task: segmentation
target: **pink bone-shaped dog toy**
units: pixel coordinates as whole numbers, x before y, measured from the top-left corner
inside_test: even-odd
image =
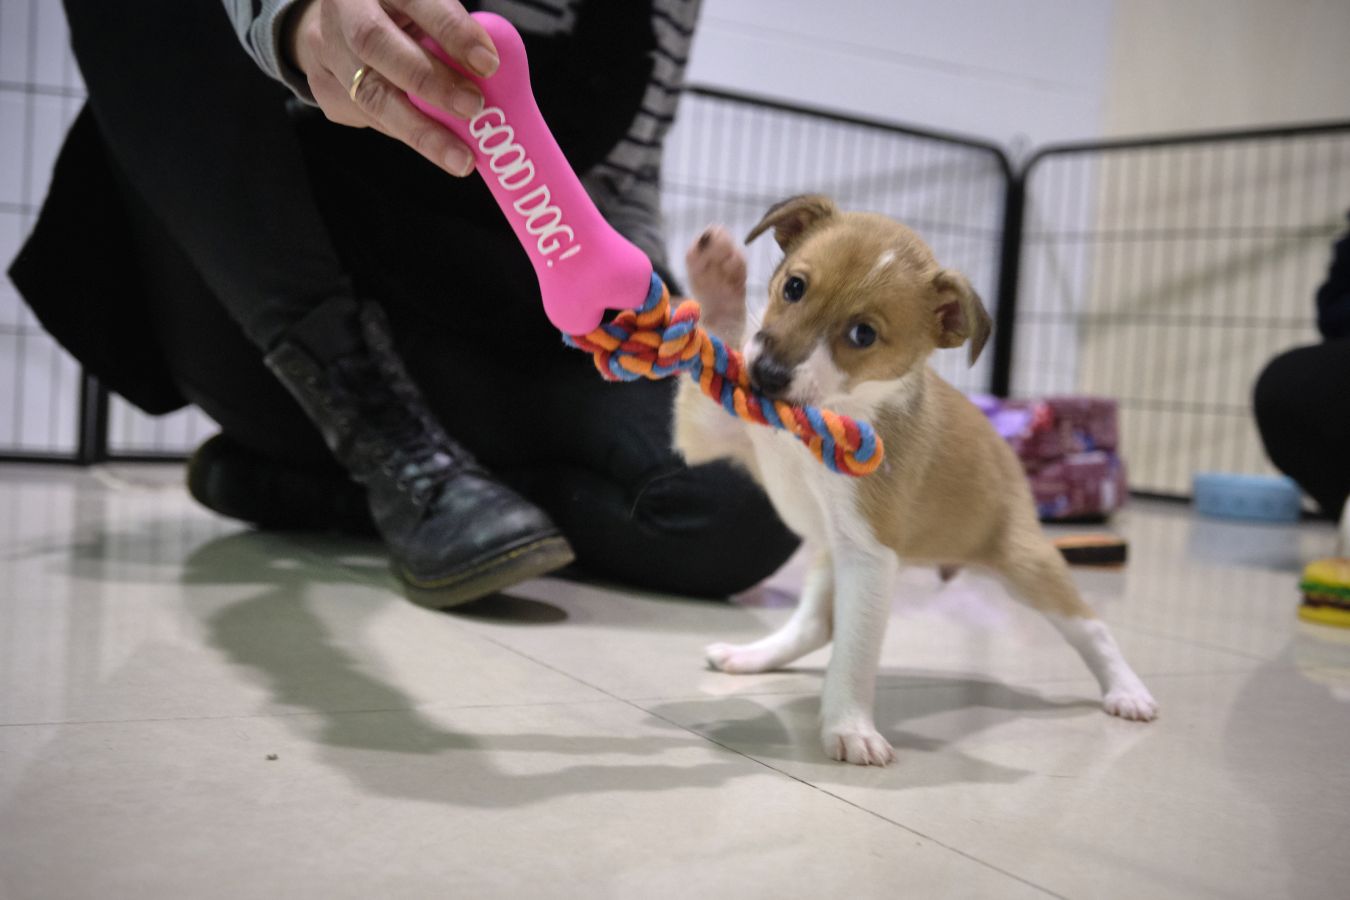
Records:
[[[470,120],[456,118],[414,95],[408,97],[419,110],[447,127],[472,149],[480,173],[527,253],[536,272],[545,311],[551,323],[565,334],[585,334],[600,324],[606,309],[637,308],[646,300],[653,272],[649,257],[609,226],[581,185],[539,112],[532,90],[524,44],[517,30],[502,17],[489,13],[473,13],[495,44],[501,62],[494,76],[478,79],[453,62],[436,42],[428,38],[422,44],[450,67],[472,79],[484,96],[484,108]]]

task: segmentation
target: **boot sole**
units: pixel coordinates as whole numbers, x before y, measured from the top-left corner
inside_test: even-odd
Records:
[[[443,577],[431,579],[419,578],[403,567],[398,567],[398,574],[410,587],[427,592],[426,596],[412,598],[420,605],[438,609],[467,603],[529,579],[550,573],[573,562],[576,556],[564,536],[555,535],[530,542],[463,571]]]

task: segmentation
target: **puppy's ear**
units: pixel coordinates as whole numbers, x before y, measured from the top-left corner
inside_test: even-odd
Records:
[[[770,227],[774,229],[775,240],[785,252],[808,231],[820,222],[837,214],[839,209],[830,198],[817,194],[793,196],[771,207],[757,225],[750,231],[745,240],[747,245]]]
[[[952,269],[942,269],[932,278],[932,285],[936,299],[936,311],[938,330],[938,346],[944,348],[957,347],[969,340],[969,364],[974,366],[991,332],[992,322],[980,298],[975,292],[964,275]]]

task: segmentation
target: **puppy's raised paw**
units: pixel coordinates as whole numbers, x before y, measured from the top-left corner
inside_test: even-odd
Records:
[[[891,744],[872,727],[864,726],[846,726],[835,728],[825,727],[822,732],[822,743],[826,754],[832,759],[856,765],[877,766],[885,766],[895,760],[895,754]]]
[[[752,647],[722,643],[715,643],[705,647],[705,658],[711,667],[720,671],[732,674],[751,674],[766,671],[770,666],[770,661],[764,653]]]
[[[724,228],[714,225],[706,229],[692,244],[686,254],[686,262],[692,296],[700,302],[704,327],[724,340],[736,345],[740,343],[745,321],[746,281],[746,260],[740,246]]]
[[[1145,722],[1154,720],[1158,714],[1158,704],[1146,688],[1140,685],[1136,687],[1115,689],[1107,693],[1103,700],[1103,709],[1109,714],[1128,720]]]

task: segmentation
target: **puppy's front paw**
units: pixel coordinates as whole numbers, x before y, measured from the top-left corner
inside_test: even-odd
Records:
[[[1109,714],[1128,720],[1146,722],[1155,719],[1158,713],[1158,703],[1141,683],[1135,686],[1112,689],[1103,698],[1103,709]]]
[[[714,225],[706,229],[692,244],[685,255],[692,296],[700,302],[704,328],[726,341],[738,346],[744,329],[746,305],[746,260],[741,248],[724,228]]]
[[[771,666],[771,661],[764,652],[747,645],[734,645],[723,643],[716,643],[705,647],[705,658],[713,668],[731,674],[751,674],[767,671]]]
[[[895,760],[895,754],[891,744],[870,725],[852,725],[835,727],[826,726],[822,731],[822,743],[826,754],[832,759],[858,765],[885,766]]]

